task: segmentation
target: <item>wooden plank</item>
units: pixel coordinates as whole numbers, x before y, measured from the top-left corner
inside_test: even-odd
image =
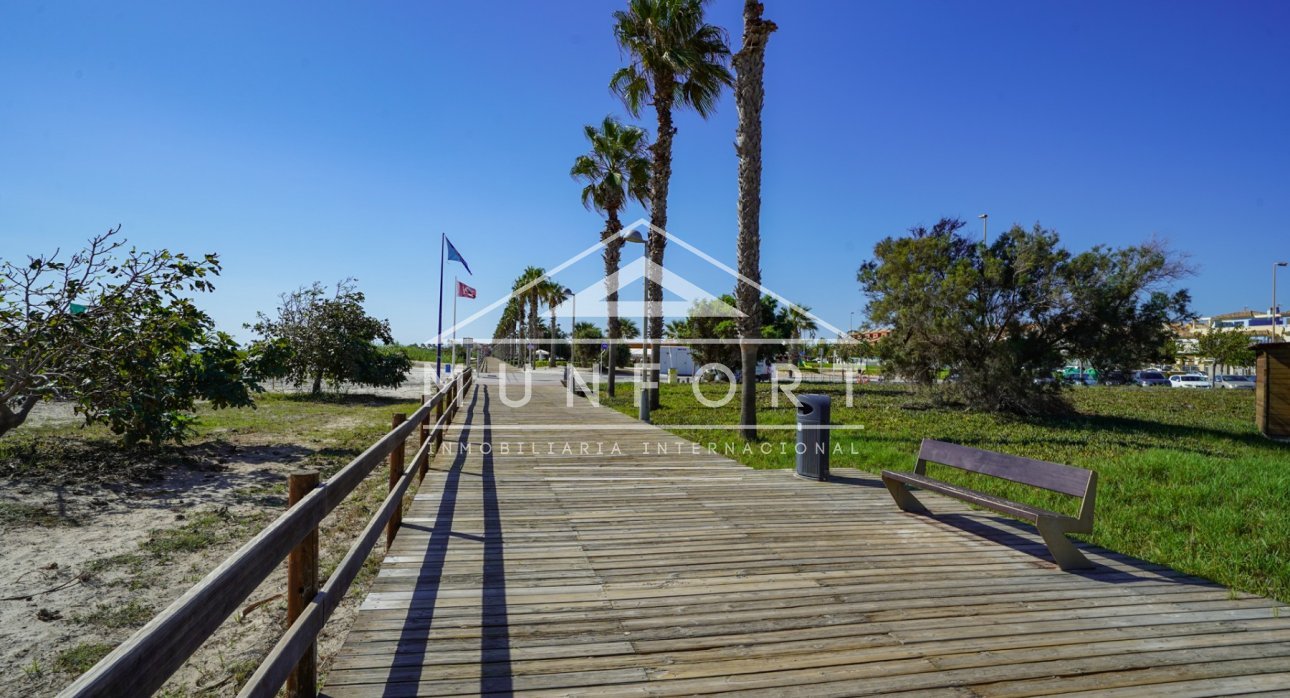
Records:
[[[432,470],[328,677],[327,692],[334,697],[498,693],[541,695],[688,695],[716,692],[810,696],[905,692],[909,695],[1030,695],[1068,690],[1141,690],[1176,682],[1182,695],[1290,688],[1275,662],[1290,662],[1290,608],[1152,564],[1093,548],[1101,567],[1080,576],[1056,572],[1035,529],[979,512],[933,493],[926,500],[953,523],[902,515],[873,476],[836,467],[849,483],[807,483],[780,471],[752,471],[717,456],[687,460],[646,450],[642,444],[685,444],[670,435],[627,430],[614,437],[633,446],[612,456],[561,454],[563,440],[608,438],[585,424],[633,424],[630,418],[583,404],[565,408],[562,394],[537,387],[530,407],[516,410],[500,404],[494,386],[483,386],[469,425],[456,425],[446,439],[480,443],[485,432],[524,451],[459,454],[448,470]]]

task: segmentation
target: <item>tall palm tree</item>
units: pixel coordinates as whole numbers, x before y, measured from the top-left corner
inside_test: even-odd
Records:
[[[556,308],[571,296],[563,285],[549,279],[539,284],[541,298],[548,305],[551,321],[550,329],[551,339],[550,344],[549,365],[554,367],[558,328],[556,318]]]
[[[664,337],[672,339],[680,339],[688,336],[689,328],[688,321],[683,319],[675,319],[668,323],[664,330]]]
[[[728,67],[730,52],[725,31],[704,21],[703,0],[629,0],[628,9],[614,12],[614,33],[621,50],[631,61],[612,76],[610,87],[622,98],[631,115],[639,117],[644,105],[653,104],[657,121],[650,187],[650,210],[652,227],[647,242],[647,255],[652,264],[648,268],[646,291],[649,336],[657,338],[662,335],[663,320],[660,313],[662,290],[658,276],[663,263],[665,240],[661,231],[667,230],[667,202],[671,171],[672,147],[676,129],[673,123],[672,107],[691,108],[705,118],[713,112],[722,88],[731,84],[732,77]],[[651,404],[658,406],[658,391],[650,390]],[[654,349],[654,363],[658,362],[660,349],[656,342]],[[657,383],[657,370],[651,378]]]
[[[738,212],[739,233],[737,246],[739,278],[736,291],[737,306],[742,314],[739,323],[740,344],[743,381],[741,397],[741,435],[748,440],[756,439],[756,376],[757,346],[749,339],[761,337],[760,319],[760,232],[759,228],[761,169],[761,113],[764,100],[764,86],[763,82],[765,49],[770,35],[777,28],[775,24],[762,18],[763,5],[756,0],[745,0],[743,46],[733,59],[737,75],[734,87],[738,117],[736,144],[739,189]]]
[[[582,205],[605,215],[607,225],[600,235],[605,247],[603,257],[605,269],[606,301],[609,309],[608,328],[610,348],[608,352],[608,395],[615,396],[615,341],[621,337],[617,312],[618,288],[617,276],[623,240],[617,235],[621,229],[618,213],[632,199],[644,204],[649,194],[650,166],[647,151],[649,147],[647,134],[639,127],[627,126],[610,116],[606,116],[599,129],[592,125],[584,126],[584,133],[591,146],[589,152],[577,157],[570,173],[573,178],[587,182],[582,193]]]
[[[538,304],[541,297],[541,279],[546,274],[542,268],[531,266],[525,268],[513,284],[513,292],[519,299],[522,308],[528,308],[528,324],[527,337],[524,341],[525,345],[535,342],[538,335]]]

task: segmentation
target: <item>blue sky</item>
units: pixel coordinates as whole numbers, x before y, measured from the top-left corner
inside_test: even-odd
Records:
[[[357,277],[374,314],[390,319],[399,340],[420,342],[434,334],[439,232],[446,232],[472,265],[480,306],[504,293],[524,265],[553,267],[595,241],[601,221],[581,207],[567,168],[584,147],[581,126],[624,111],[606,84],[622,61],[609,29],[618,2],[567,1],[541,3],[205,3],[65,2],[0,4],[0,258],[71,247],[116,223],[137,246],[220,253],[226,272],[203,306],[230,331],[273,306],[278,293],[312,281]],[[1038,221],[1059,231],[1070,248],[1132,244],[1157,235],[1191,256],[1200,273],[1187,282],[1202,313],[1268,305],[1272,258],[1290,258],[1290,4],[1278,2],[844,2],[767,0],[766,16],[780,24],[767,55],[762,233],[764,283],[842,328],[863,304],[854,273],[879,238],[946,215],[969,219],[989,211],[992,230]],[[735,108],[728,94],[711,120],[678,117],[669,230],[733,266],[736,228]],[[724,292],[730,279],[674,249],[667,262],[698,285]],[[709,7],[711,22],[727,27],[737,48],[742,2],[719,0]],[[601,271],[594,258],[561,276],[574,289],[593,283]],[[477,336],[492,332],[495,316],[468,330]]]

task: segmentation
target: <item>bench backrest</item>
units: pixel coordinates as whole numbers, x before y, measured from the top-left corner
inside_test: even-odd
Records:
[[[929,462],[987,475],[1077,497],[1085,497],[1092,493],[1096,479],[1096,472],[1080,468],[1000,453],[924,438],[921,445],[915,470],[921,474],[925,473],[925,465]]]

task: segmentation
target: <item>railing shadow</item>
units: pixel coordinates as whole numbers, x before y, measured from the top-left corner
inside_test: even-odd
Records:
[[[512,695],[513,691],[505,570],[504,543],[492,452],[492,448],[482,451],[482,499],[484,523],[481,625],[481,667],[480,694]],[[487,387],[483,387],[484,394],[483,415],[483,442],[492,444],[490,399]]]
[[[394,656],[384,684],[382,695],[386,698],[416,695],[423,674],[430,632],[434,626],[436,604],[442,580],[449,545],[452,539],[468,540],[474,536],[459,536],[452,531],[463,467],[469,454],[468,446],[475,419],[480,388],[476,388],[467,407],[456,442],[453,462],[446,471],[438,508],[399,637]],[[411,524],[403,524],[409,528],[424,528]],[[483,413],[487,414],[487,394]]]

